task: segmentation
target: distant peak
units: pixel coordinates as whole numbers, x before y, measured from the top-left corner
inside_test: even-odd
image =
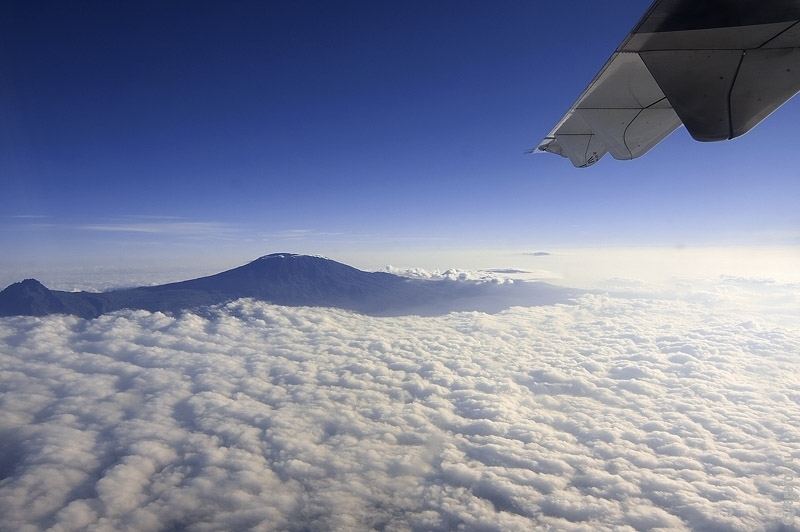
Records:
[[[37,280],[32,278],[29,278],[22,281],[13,284],[6,288],[10,289],[14,287],[18,287],[19,289],[32,290],[48,290],[42,283]]]
[[[268,254],[260,257],[256,260],[267,260],[282,259],[296,257],[300,256],[300,255],[288,253],[271,253],[273,254]]]
[[[328,258],[320,255],[306,255],[290,253],[273,253],[271,254],[265,255],[258,258],[257,261],[267,260],[286,259],[307,258],[311,258],[329,260]]]

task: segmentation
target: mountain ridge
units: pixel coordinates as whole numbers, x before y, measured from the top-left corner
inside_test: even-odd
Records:
[[[180,312],[223,303],[242,298],[250,298],[285,306],[333,307],[376,316],[405,315],[411,314],[436,315],[454,311],[473,311],[496,312],[517,304],[526,306],[567,302],[583,292],[539,282],[533,283],[494,284],[464,281],[411,279],[385,272],[366,272],[321,256],[275,253],[262,256],[244,265],[209,276],[164,284],[98,292],[68,292],[51,290],[35,279],[27,279],[9,286],[0,293],[0,316],[67,314],[89,319],[124,308],[166,312]]]

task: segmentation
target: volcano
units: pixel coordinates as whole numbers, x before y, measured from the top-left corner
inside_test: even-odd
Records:
[[[102,292],[66,292],[49,289],[33,278],[12,284],[0,293],[0,316],[66,314],[90,318],[121,309],[140,309],[173,313],[220,304],[242,298],[250,298],[278,305],[326,307],[337,308],[374,316],[421,315],[438,315],[454,311],[496,312],[512,306],[527,306],[569,302],[583,292],[540,282],[495,283],[476,281],[430,280],[412,279],[383,272],[366,272],[323,257],[282,253],[276,253],[261,257],[245,265],[210,276],[167,284]]]

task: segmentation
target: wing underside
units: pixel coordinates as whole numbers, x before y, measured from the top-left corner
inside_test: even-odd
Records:
[[[682,124],[697,141],[714,141],[734,138],[747,132],[800,90],[800,2],[792,0],[656,0],[565,116],[536,149],[568,157],[576,167],[591,166],[607,152],[617,159],[633,159],[647,152]]]

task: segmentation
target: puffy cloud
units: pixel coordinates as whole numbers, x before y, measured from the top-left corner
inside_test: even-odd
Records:
[[[443,270],[437,269],[430,270],[421,268],[401,268],[389,265],[382,270],[395,275],[419,279],[434,280],[471,281],[491,282],[496,284],[511,283],[517,280],[558,280],[562,276],[547,270],[535,270],[512,268],[472,269],[461,269],[451,268]]]
[[[710,530],[772,531],[797,529],[797,502],[787,499],[800,472],[800,358],[800,330],[742,303],[742,298],[698,298],[696,289],[683,299],[651,299],[585,295],[577,304],[516,308],[494,315],[472,312],[433,317],[372,318],[330,309],[289,308],[242,300],[203,313],[173,316],[142,311],[122,311],[88,321],[72,317],[0,319],[0,529],[9,531],[312,530]]]

